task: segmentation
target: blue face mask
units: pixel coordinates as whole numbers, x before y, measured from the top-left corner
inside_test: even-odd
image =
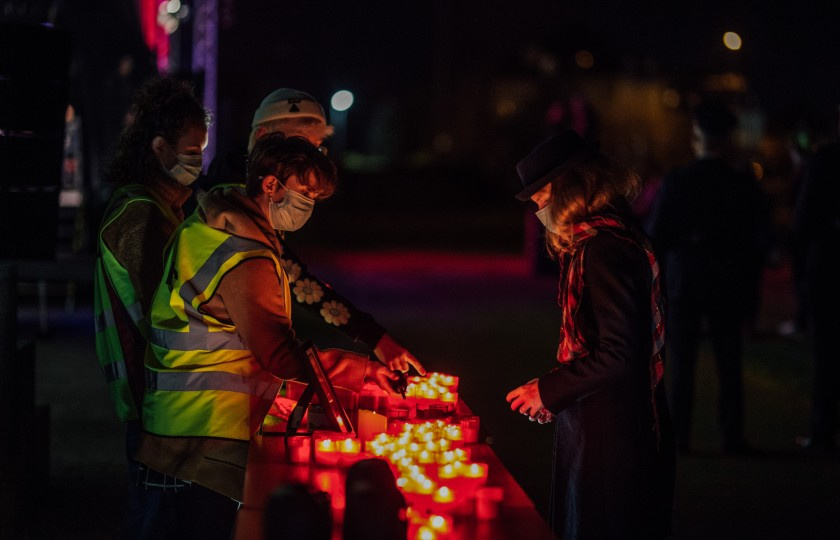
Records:
[[[300,229],[307,221],[313,212],[315,201],[295,191],[289,189],[284,187],[285,191],[283,198],[278,202],[273,202],[269,196],[269,220],[273,228],[282,231],[294,231]]]

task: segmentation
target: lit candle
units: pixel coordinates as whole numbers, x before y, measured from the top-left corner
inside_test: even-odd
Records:
[[[435,490],[435,483],[430,479],[421,475],[417,485],[416,492],[420,494],[428,495],[432,494]]]
[[[459,441],[463,440],[462,429],[460,425],[450,425],[445,428],[445,435],[447,440],[454,441]]]
[[[479,485],[483,484],[487,480],[488,466],[483,463],[472,463],[465,467],[462,475],[466,478],[474,479],[479,481]]]
[[[290,463],[299,464],[304,464],[309,463],[311,456],[311,438],[307,435],[295,435],[286,438],[288,453],[288,458]]]
[[[428,519],[428,526],[434,530],[439,533],[448,533],[451,529],[451,519],[447,519],[445,516],[439,515],[431,515]]]
[[[379,434],[386,432],[388,421],[387,417],[378,414],[374,411],[358,409],[358,437],[362,440],[370,440]]]
[[[421,464],[430,464],[434,462],[434,457],[432,453],[424,449],[417,455],[417,461]]]
[[[479,438],[480,418],[477,416],[472,416],[461,419],[462,434],[464,442],[468,444],[473,444],[478,442]]]
[[[439,467],[438,472],[439,478],[444,479],[453,479],[459,476],[459,472],[455,469],[455,464],[451,463]]]
[[[347,438],[340,442],[338,446],[338,450],[341,454],[354,455],[360,453],[360,441],[356,439],[351,438]]]
[[[318,442],[317,451],[326,452],[335,452],[335,442],[330,439],[323,439]]]
[[[450,503],[454,501],[454,493],[448,486],[442,486],[434,492],[433,500],[437,503],[446,504]]]
[[[438,537],[435,531],[430,528],[426,526],[422,526],[418,528],[416,539],[419,540],[436,540]]]
[[[337,464],[339,457],[335,442],[329,438],[325,438],[323,439],[318,439],[315,445],[315,462],[320,465],[327,466],[334,466]]]

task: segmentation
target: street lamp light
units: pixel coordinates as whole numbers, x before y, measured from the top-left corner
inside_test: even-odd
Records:
[[[335,130],[331,145],[336,152],[343,152],[346,148],[347,126],[347,122],[348,111],[353,104],[354,98],[352,92],[345,90],[339,90],[332,95],[330,102],[332,111],[331,118]]]

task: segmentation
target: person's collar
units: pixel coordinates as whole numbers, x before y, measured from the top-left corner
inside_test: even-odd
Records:
[[[170,207],[176,215],[182,215],[182,208],[193,192],[192,188],[180,184],[168,178],[161,176],[153,176],[148,183],[148,187],[156,194],[160,201],[170,206]]]

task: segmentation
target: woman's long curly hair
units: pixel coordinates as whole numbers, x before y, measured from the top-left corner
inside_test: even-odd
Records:
[[[115,153],[105,172],[105,179],[110,182],[119,183],[145,183],[161,169],[161,164],[151,147],[151,141],[160,134],[174,149],[178,139],[192,126],[205,127],[210,124],[210,114],[196,97],[192,87],[188,82],[166,77],[151,79],[139,90],[130,109],[131,121],[121,132]]]
[[[551,198],[549,199],[550,215],[557,229],[557,234],[546,230],[546,242],[549,253],[555,255],[570,251],[573,245],[572,229],[574,225],[609,206],[616,198],[621,197],[630,202],[637,196],[641,188],[641,182],[639,176],[630,170],[604,155],[599,154],[580,165],[551,180]]]

